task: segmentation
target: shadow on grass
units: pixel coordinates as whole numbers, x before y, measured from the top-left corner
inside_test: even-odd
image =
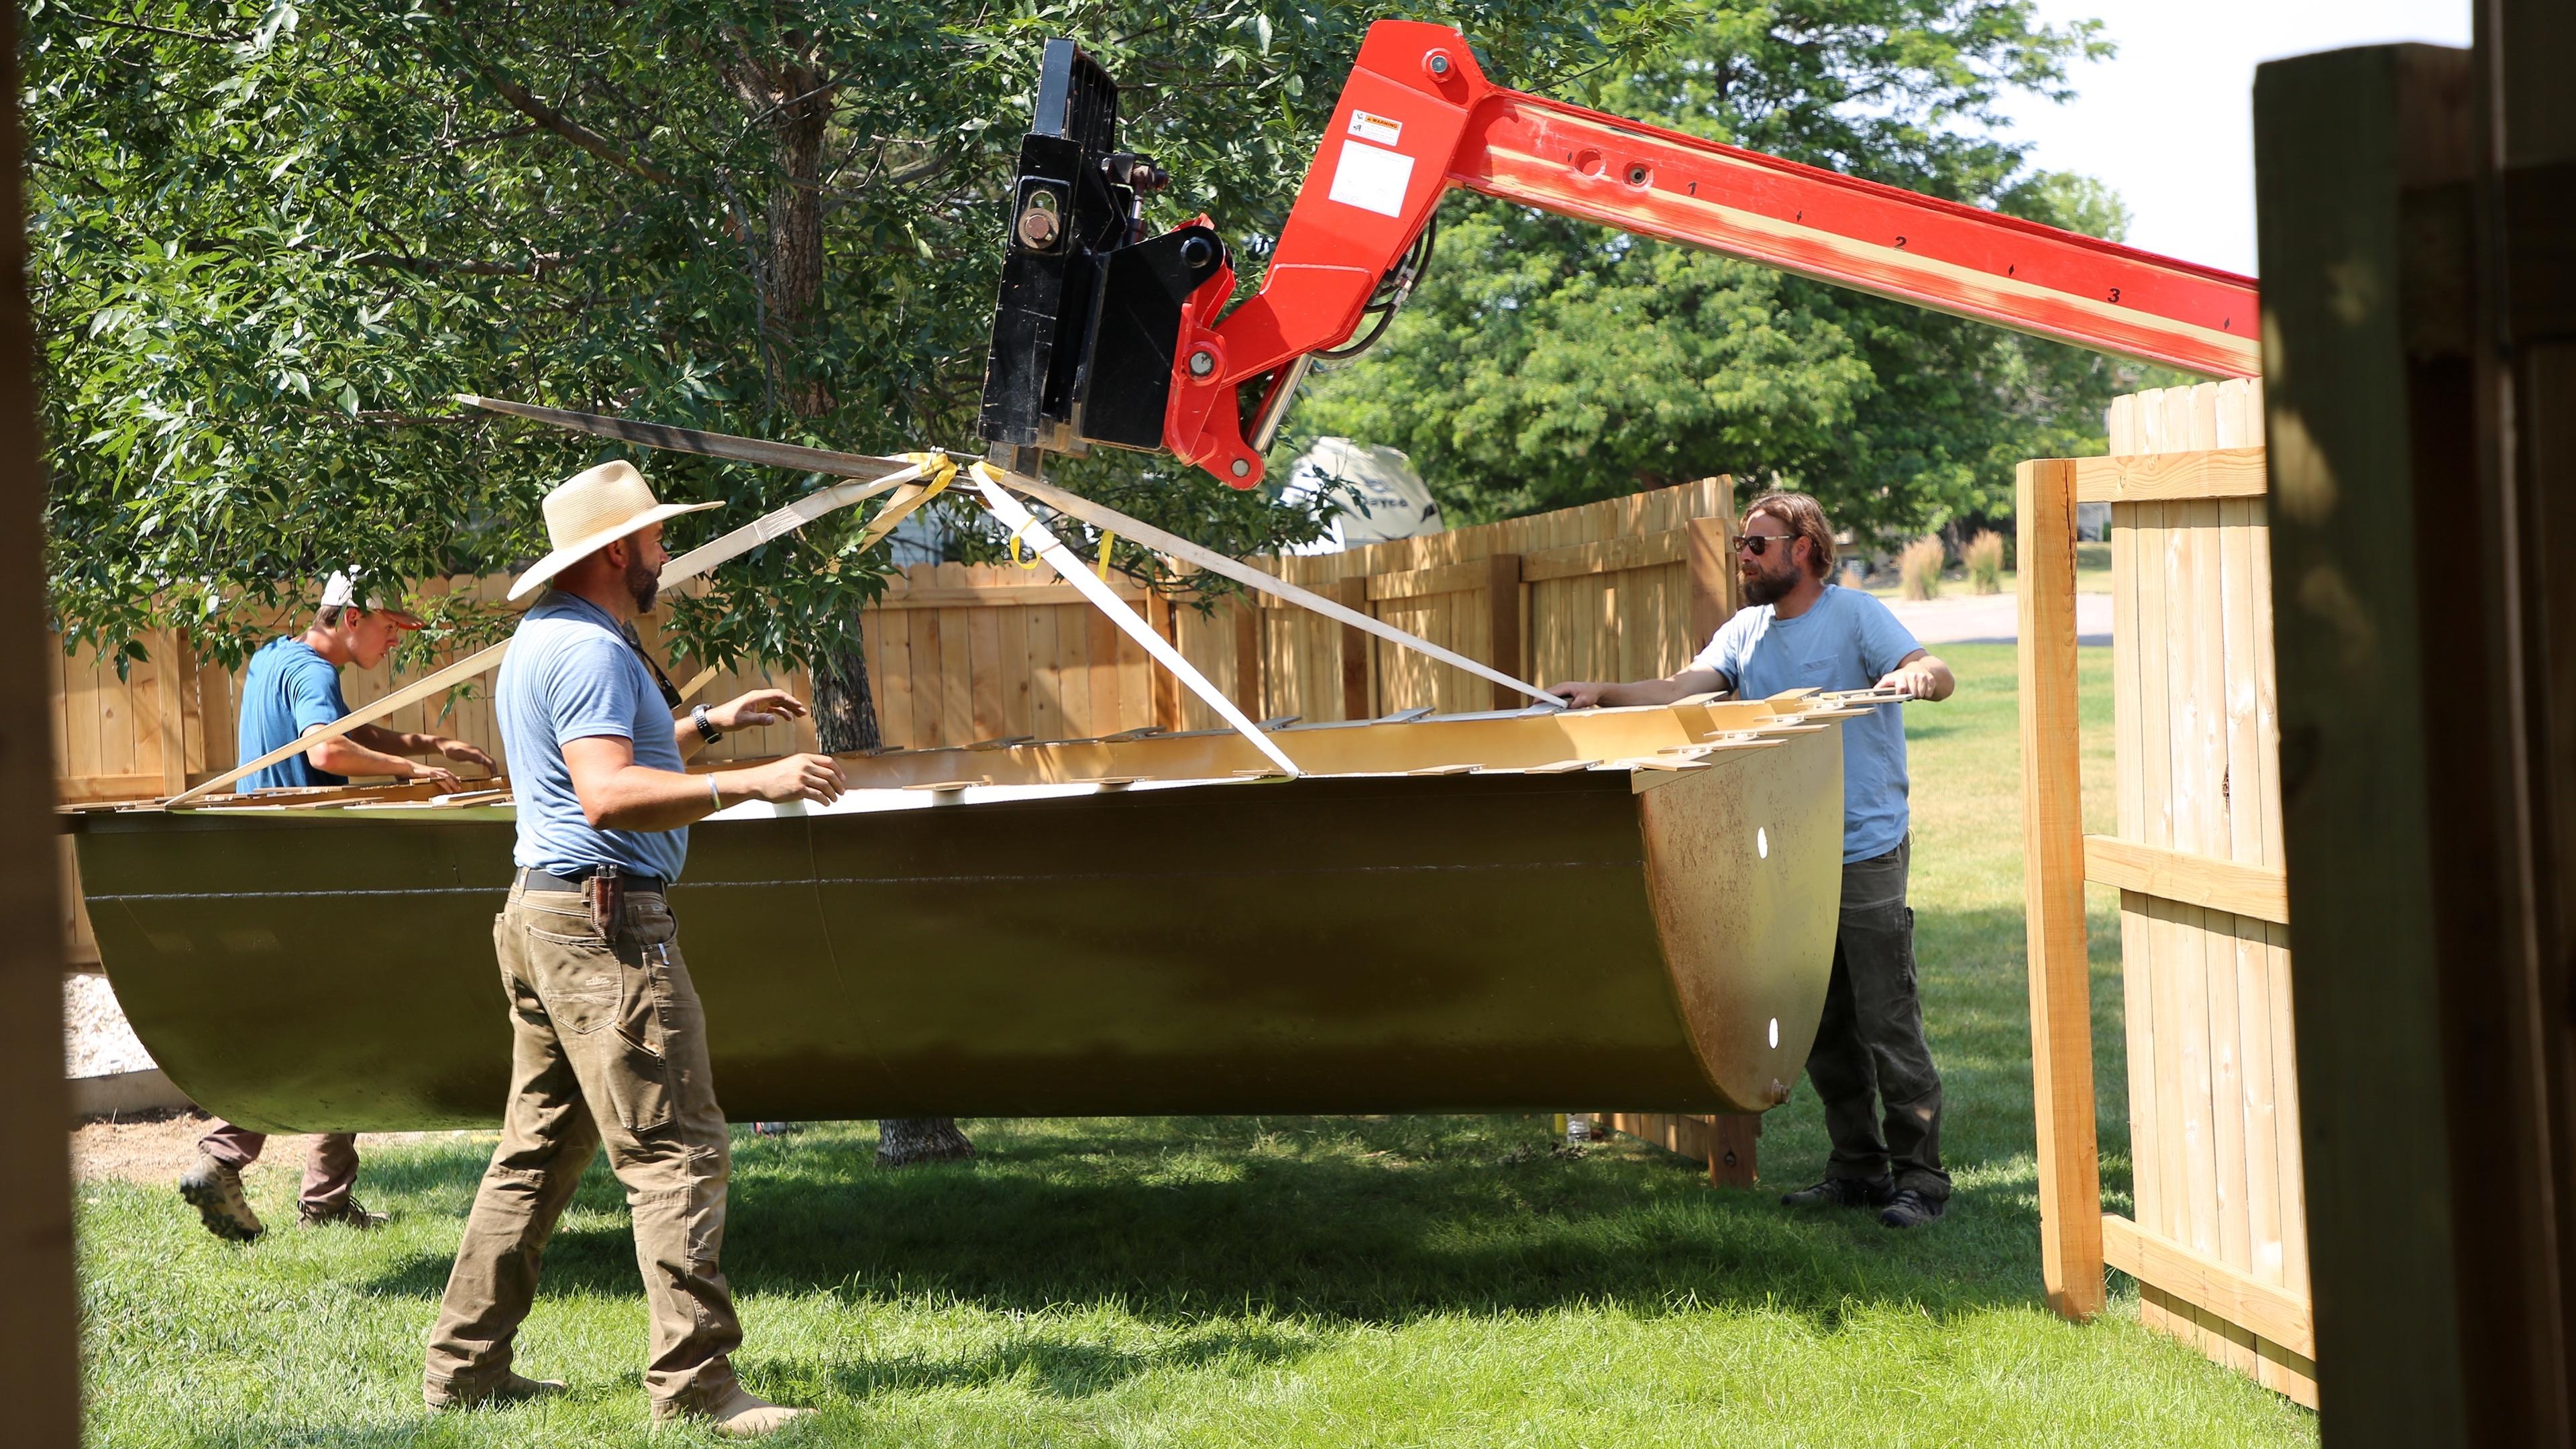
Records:
[[[887,1173],[868,1164],[866,1129],[813,1129],[785,1145],[744,1143],[738,1157],[724,1260],[738,1292],[830,1292],[847,1300],[928,1297],[1011,1314],[1103,1303],[1164,1324],[1246,1313],[1384,1325],[1447,1312],[1510,1313],[1588,1304],[1648,1315],[1723,1306],[1792,1314],[1829,1329],[1851,1305],[1902,1300],[1938,1316],[2036,1300],[2036,1273],[1987,1272],[2000,1238],[2036,1245],[2036,1224],[2024,1193],[1963,1191],[1950,1218],[1930,1231],[1898,1236],[1862,1213],[1794,1214],[1778,1206],[1774,1190],[1710,1190],[1698,1165],[1631,1143],[1565,1159],[1542,1148],[1547,1125],[1525,1118],[1229,1119],[975,1123],[984,1162]],[[545,1292],[637,1293],[634,1252],[613,1180],[596,1164],[546,1256]],[[864,1371],[870,1382],[922,1384],[1020,1374],[1096,1384],[1110,1348],[1025,1345],[989,1362],[881,1363]],[[443,1197],[469,1195],[481,1163],[461,1151],[412,1159],[385,1186]],[[430,1297],[442,1291],[450,1260],[423,1253],[388,1266],[365,1286],[377,1294]],[[1275,1357],[1285,1346],[1255,1337],[1190,1342],[1192,1355]]]

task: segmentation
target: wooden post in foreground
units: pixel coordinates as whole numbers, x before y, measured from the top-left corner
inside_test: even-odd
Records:
[[[14,865],[0,876],[0,911],[21,925],[0,944],[0,1085],[26,1138],[0,1197],[0,1280],[9,1284],[8,1311],[0,1316],[0,1402],[8,1443],[21,1449],[72,1449],[80,1442],[79,1344],[67,1136],[69,1107],[63,1074],[62,933],[45,927],[59,912],[49,712],[40,706],[46,692],[42,544],[43,479],[32,367],[35,353],[27,306],[15,7],[0,19],[0,152],[9,162],[0,178],[0,213],[7,235],[0,243],[0,575],[8,602],[0,610],[0,680],[24,706],[0,715],[0,836]]]
[[[2319,1399],[2324,1439],[2339,1448],[2576,1444],[2576,1039],[2570,1039],[2576,843],[2576,458],[2576,314],[2565,305],[2576,196],[2576,28],[2565,0],[2485,0],[2475,54],[2426,46],[2359,47],[2260,65],[2254,91],[2283,818]]]
[[[2066,460],[2023,462],[2018,470],[2019,660],[2028,964],[2043,1276],[2048,1302],[2059,1314],[2081,1320],[2099,1313],[2106,1299],[2092,1052],[2088,939],[2085,919],[2074,570],[2074,465]]]

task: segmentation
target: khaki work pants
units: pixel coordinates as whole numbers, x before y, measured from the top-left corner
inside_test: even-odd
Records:
[[[742,1337],[719,1263],[730,1165],[727,1125],[712,1088],[702,1009],[677,946],[675,922],[660,894],[628,893],[613,943],[600,940],[581,895],[520,887],[496,920],[495,941],[514,1032],[513,1082],[500,1144],[480,1185],[428,1347],[425,1378],[432,1399],[478,1398],[510,1370],[515,1335],[536,1291],[544,1245],[590,1160],[604,1142],[611,1170],[625,1189],[651,1321],[646,1386],[657,1416],[704,1410],[726,1399],[735,1384],[729,1356]]]

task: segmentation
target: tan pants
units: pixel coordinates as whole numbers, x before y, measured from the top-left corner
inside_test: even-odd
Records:
[[[582,896],[521,888],[496,920],[496,946],[514,1031],[513,1082],[500,1144],[481,1182],[428,1348],[425,1377],[431,1399],[477,1398],[510,1370],[513,1338],[534,1297],[544,1244],[588,1163],[604,1141],[611,1170],[625,1188],[650,1316],[650,1351],[644,1382],[658,1415],[692,1411],[724,1400],[734,1384],[729,1355],[742,1338],[719,1262],[730,1164],[726,1123],[713,1091],[702,1010],[676,943],[676,924],[659,894],[628,894],[613,946],[599,939]]]

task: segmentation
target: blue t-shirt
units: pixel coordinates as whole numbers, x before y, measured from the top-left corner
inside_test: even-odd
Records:
[[[517,835],[513,858],[518,866],[570,876],[602,864],[676,881],[686,858],[688,831],[601,830],[586,820],[563,756],[562,741],[611,736],[631,741],[636,764],[679,773],[685,766],[674,737],[673,718],[647,665],[610,614],[595,604],[562,591],[550,591],[522,618],[495,685],[496,711],[516,799]]]
[[[1816,604],[1795,619],[1779,619],[1773,606],[1747,607],[1723,624],[1691,667],[1716,670],[1742,698],[1761,699],[1799,688],[1838,690],[1870,687],[1921,646],[1883,602],[1863,592],[1827,584]],[[1844,723],[1846,834],[1844,860],[1848,863],[1884,855],[1903,841],[1908,828],[1908,779],[1902,705],[1891,703]]]
[[[311,727],[335,722],[348,713],[341,690],[338,669],[299,638],[280,637],[254,653],[241,682],[236,761],[248,762],[294,741]],[[317,769],[306,754],[298,753],[243,778],[234,788],[242,790],[346,785],[346,777]]]

